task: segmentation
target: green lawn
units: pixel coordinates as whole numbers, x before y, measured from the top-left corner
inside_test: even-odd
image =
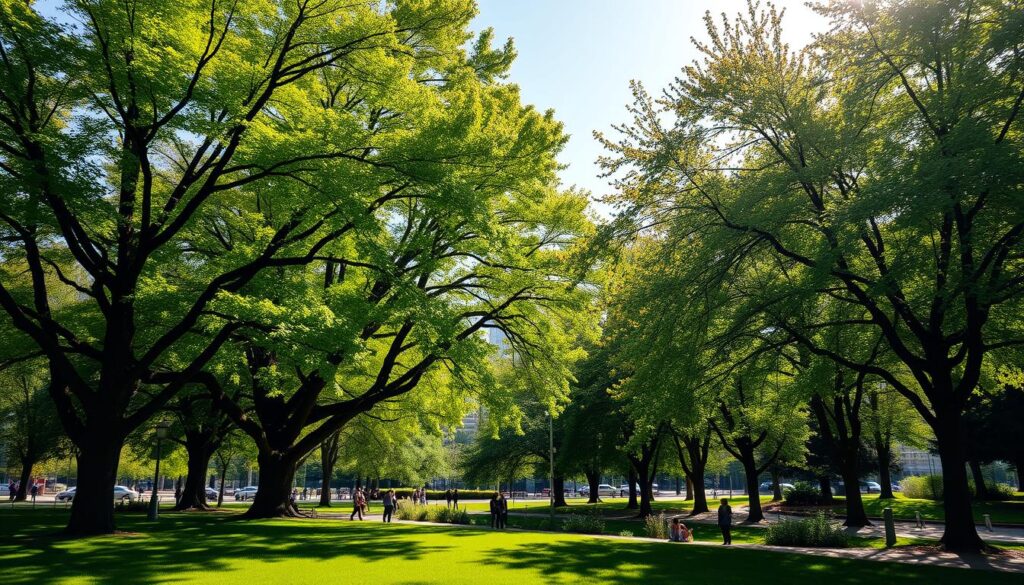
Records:
[[[804,556],[731,548],[608,540],[574,535],[534,532],[492,532],[484,529],[314,520],[244,521],[229,513],[164,514],[156,526],[135,513],[119,514],[120,535],[80,540],[65,540],[54,535],[66,520],[66,512],[55,510],[5,509],[0,510],[0,523],[7,533],[0,545],[0,571],[5,585],[88,583],[197,583],[250,585],[305,582],[384,583],[485,583],[588,582],[623,583],[755,583],[759,585],[825,580],[832,585],[870,583],[957,584],[972,576],[963,570]],[[1020,575],[982,573],[987,584],[1020,583]]]
[[[892,507],[895,519],[915,520],[915,512],[920,512],[923,520],[942,520],[944,516],[942,502],[922,499],[915,499],[907,498],[900,494],[894,499],[884,500],[875,495],[863,495],[865,508],[869,516],[881,517],[885,507]],[[1024,524],[1024,498],[1015,498],[1014,500],[990,502],[977,502],[973,504],[974,515],[977,522],[982,522],[984,514],[990,514],[992,521],[998,523],[1007,523]],[[835,498],[841,502],[835,507],[836,513],[843,513],[845,509],[842,503],[842,498]]]

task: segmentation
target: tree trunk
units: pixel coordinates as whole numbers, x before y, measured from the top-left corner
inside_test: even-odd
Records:
[[[694,482],[688,475],[685,480],[686,490],[686,495],[683,501],[692,501],[694,498]]]
[[[744,456],[744,461],[741,461],[745,474],[746,489],[748,497],[748,516],[745,523],[757,523],[764,520],[758,489],[758,476],[753,455],[751,452],[748,457]]]
[[[637,509],[638,507],[636,488],[636,479],[637,475],[635,471],[631,466],[628,473],[628,500],[626,509]]]
[[[555,507],[566,507],[567,505],[564,495],[564,488],[565,478],[561,476],[554,476],[553,486],[554,502]]]
[[[880,440],[876,440],[876,449],[879,461],[879,482],[881,486],[880,499],[894,499],[894,495],[892,491],[891,464],[892,459],[891,446]]]
[[[198,437],[186,438],[185,444],[188,458],[186,480],[179,500],[174,509],[180,511],[193,509],[198,510],[209,510],[206,500],[206,482],[210,461],[213,455],[214,449],[209,441],[210,437]]]
[[[69,521],[65,531],[68,535],[83,536],[110,534],[115,531],[113,507],[113,487],[115,483],[120,454],[123,444],[123,439],[90,425],[78,447],[77,462],[78,474],[75,495],[73,499]]]
[[[257,456],[260,482],[252,504],[244,514],[245,518],[269,518],[289,516],[293,517],[301,515],[289,502],[297,462],[296,458],[288,457],[277,452],[267,453],[261,453]]]
[[[989,499],[989,496],[983,473],[982,466],[980,462],[976,460],[970,460],[969,465],[974,481],[974,493],[976,501],[985,501]]]
[[[782,501],[783,497],[781,489],[780,480],[780,474],[777,470],[773,468],[770,473],[771,475],[773,496],[771,502],[777,502]]]
[[[598,471],[589,471],[585,474],[588,482],[589,492],[588,503],[597,503],[599,499],[599,494],[600,472]]]
[[[330,464],[322,466],[323,473],[322,474],[319,507],[331,507],[331,478],[333,474],[333,469],[334,463],[330,461]]]
[[[871,525],[864,508],[859,486],[859,475],[856,460],[841,456],[840,461],[843,479],[846,490],[845,501],[846,519],[843,525],[850,527],[859,527]]]
[[[31,480],[31,472],[35,462],[30,458],[23,458],[20,476],[20,483],[15,497],[15,501],[25,501],[29,492],[29,483]]]
[[[819,477],[819,487],[823,504],[829,505],[833,503],[833,498],[831,480],[828,476],[824,475]]]
[[[1017,477],[1018,491],[1024,491],[1024,459],[1017,459],[1015,463],[1015,468]]]
[[[637,477],[640,484],[639,486],[640,498],[638,517],[643,518],[649,516],[653,513],[652,504],[652,481],[650,480],[646,469],[641,470],[637,470]]]
[[[340,433],[335,433],[322,443],[320,448],[322,476],[321,483],[321,490],[319,506],[324,507],[331,507],[331,489],[330,485],[340,448]]]
[[[934,427],[940,458],[942,465],[943,505],[945,517],[945,529],[940,542],[945,549],[955,552],[980,552],[986,547],[977,532],[973,516],[960,426],[960,412],[938,411]]]
[[[220,485],[218,491],[218,495],[217,506],[218,508],[222,507],[224,498],[225,487],[225,483],[226,474],[228,469],[228,465],[229,464],[225,463],[221,470],[221,478]]]

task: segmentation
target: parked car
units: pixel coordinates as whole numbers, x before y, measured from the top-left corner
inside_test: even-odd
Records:
[[[74,495],[76,488],[72,486],[71,488],[57,493],[55,497],[58,502],[71,501],[73,500]]]
[[[253,498],[256,494],[258,490],[258,486],[247,486],[234,491],[234,497],[236,501],[245,501]]]
[[[618,489],[620,497],[626,497],[629,493],[629,488],[628,484],[622,484]],[[653,493],[660,493],[660,489],[657,483],[652,483],[651,489]],[[638,484],[634,484],[635,490],[639,496],[640,488]]]
[[[216,489],[209,487],[205,487],[205,496],[207,500],[217,500],[219,493]]]
[[[10,487],[7,483],[3,483],[5,484],[0,485],[0,495],[5,496],[9,496],[10,494]]]
[[[771,481],[762,482],[759,486],[759,491],[769,493],[773,491],[773,485]],[[794,489],[795,485],[788,483],[780,483],[780,489],[784,492],[788,490]]]
[[[891,489],[893,492],[897,492],[902,491],[902,487],[898,484],[891,484]]]
[[[861,493],[868,493],[868,494],[881,492],[881,487],[879,483],[871,481],[859,481]]]
[[[115,485],[113,492],[113,501],[115,504],[120,503],[132,503],[140,499],[140,494],[124,486]],[[76,491],[76,487],[72,487],[67,490],[57,493],[55,497],[58,502],[68,502],[73,501]]]

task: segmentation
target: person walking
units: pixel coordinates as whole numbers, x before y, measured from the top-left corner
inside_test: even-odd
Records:
[[[458,501],[459,497],[458,490],[457,488],[453,490],[452,499],[453,507],[458,510]]]
[[[350,520],[354,520],[357,515],[362,522],[363,518],[363,496],[361,488],[357,488],[352,498],[353,502],[353,511],[350,516]]]
[[[731,533],[732,511],[727,498],[722,498],[718,510],[718,525],[722,531],[723,539],[723,545],[731,545]]]
[[[425,486],[421,489],[420,496],[420,504],[425,506],[426,504],[427,506],[427,487]]]
[[[452,491],[451,489],[447,489],[445,493],[446,505],[449,508],[451,508],[452,500]]]
[[[382,498],[383,512],[382,521],[385,523],[390,523],[395,503],[393,490],[384,491]]]
[[[39,485],[35,483],[32,483],[31,489],[30,491],[32,503],[34,504],[36,503],[36,499],[39,489]]]
[[[498,497],[498,493],[494,492],[489,502],[489,509],[491,517],[491,528],[495,529],[499,527],[499,521],[500,513]]]

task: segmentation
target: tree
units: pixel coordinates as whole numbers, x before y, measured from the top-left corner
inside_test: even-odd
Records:
[[[63,434],[52,401],[49,397],[46,385],[45,369],[35,362],[20,362],[0,372],[0,442],[6,450],[9,458],[20,465],[19,487],[14,499],[18,501],[24,501],[28,492],[34,466],[44,460],[57,455],[62,445]]]
[[[868,392],[867,410],[864,419],[865,427],[870,433],[869,439],[878,459],[879,481],[881,488],[880,499],[893,499],[891,472],[894,463],[893,448],[895,443],[924,448],[930,433],[926,425],[912,405],[884,383],[878,383],[876,387]]]
[[[406,135],[416,119],[430,125],[422,102],[400,108],[394,101],[427,98],[436,85],[469,77],[492,79],[511,54],[481,46],[471,59],[464,54],[465,26],[476,10],[469,0],[375,5],[335,1],[242,3],[156,1],[137,4],[104,1],[71,3],[61,20],[77,24],[65,26],[42,16],[27,2],[0,4],[0,46],[3,50],[0,110],[0,180],[4,194],[0,208],[5,266],[0,303],[9,320],[49,361],[51,394],[67,433],[79,450],[79,482],[67,530],[73,534],[110,533],[114,528],[111,498],[119,452],[127,436],[160,409],[203,368],[244,323],[222,315],[213,305],[245,288],[262,272],[309,263],[329,245],[365,221],[404,188],[399,182],[369,198],[353,197],[368,170],[400,164],[390,150]],[[80,294],[74,310],[58,311],[50,304],[52,278]],[[11,287],[6,273],[11,262],[27,266],[31,284]],[[198,248],[188,243],[197,229],[222,242],[219,249]],[[411,157],[434,156],[420,141]],[[432,126],[429,140],[444,144],[444,133]],[[242,244],[235,229],[256,236]],[[450,101],[452,110],[471,112]]]
[[[972,519],[962,440],[963,415],[988,359],[1024,342],[1019,319],[1024,288],[1021,278],[1024,212],[1019,204],[1022,164],[1020,112],[1024,99],[1016,8],[1012,3],[832,2],[818,8],[833,24],[812,48],[793,52],[781,41],[782,15],[749,2],[747,14],[719,26],[707,15],[709,41],[697,44],[706,59],[689,67],[658,103],[637,86],[634,122],[621,128],[623,139],[604,141],[612,154],[604,161],[608,172],[618,175],[625,210],[618,226],[676,222],[678,232],[704,233],[715,241],[704,260],[710,266],[775,265],[776,277],[761,289],[759,309],[806,349],[851,370],[883,380],[913,406],[934,431],[943,468],[945,531],[941,542],[950,551],[979,551],[983,546]],[[835,328],[862,331],[865,338],[881,337],[884,351],[896,357],[892,367],[860,361],[817,343],[816,336]],[[820,307],[824,302],[845,304],[849,310],[836,322],[826,310],[810,321],[800,307]]]
[[[178,396],[169,407],[175,417],[175,424],[171,433],[171,440],[185,448],[188,460],[187,473],[181,495],[175,506],[175,510],[207,510],[206,486],[211,460],[225,438],[234,428],[234,424],[228,416],[216,407],[211,399],[194,388]]]

